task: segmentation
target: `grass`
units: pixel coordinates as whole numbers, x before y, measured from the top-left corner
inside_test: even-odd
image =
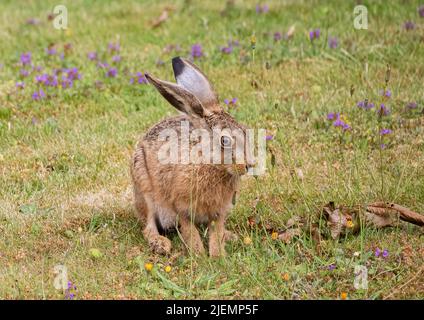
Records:
[[[256,1],[236,1],[232,8],[218,1],[178,1],[174,3],[150,1],[61,1],[68,9],[69,31],[55,30],[46,16],[57,3],[53,1],[6,1],[0,3],[0,193],[0,299],[64,299],[66,293],[54,288],[55,266],[66,265],[70,282],[76,285],[75,299],[249,298],[270,299],[339,299],[344,291],[349,299],[424,299],[422,229],[402,223],[398,227],[378,230],[364,227],[358,236],[350,235],[338,240],[324,240],[319,254],[307,234],[287,244],[274,240],[262,229],[249,229],[247,221],[254,213],[253,202],[258,198],[257,213],[262,220],[280,230],[292,216],[316,217],[328,201],[346,205],[365,204],[377,200],[392,201],[424,213],[423,93],[424,19],[418,16],[418,1],[362,1],[368,8],[369,30],[353,29],[353,1],[267,1],[271,11],[262,15],[255,12]],[[129,84],[131,73],[148,71],[163,79],[173,79],[170,58],[176,55],[188,56],[194,43],[202,44],[205,56],[195,61],[214,83],[221,99],[238,97],[238,107],[230,110],[239,121],[256,128],[266,128],[275,138],[268,143],[269,157],[265,176],[244,179],[241,195],[228,221],[228,228],[238,234],[241,240],[227,245],[228,257],[216,260],[186,255],[177,234],[172,234],[173,255],[169,257],[151,255],[141,233],[141,227],[134,217],[129,172],[129,160],[139,135],[159,120],[176,113],[151,86]],[[19,55],[32,51],[32,60],[48,72],[58,67],[78,67],[83,76],[70,90],[49,89],[47,99],[32,101],[31,96],[36,87],[30,75],[23,90],[14,89],[19,76]],[[107,78],[87,57],[87,52],[96,51],[111,63],[111,55],[107,53],[107,43],[118,39],[121,44],[121,60],[116,78]],[[356,103],[366,98],[378,105],[384,101],[392,112],[380,124],[394,131],[385,140],[388,147],[379,153],[378,124],[375,110],[366,111],[356,107]],[[355,264],[367,265],[369,290],[356,290],[353,286]],[[344,133],[325,119],[328,112],[342,112],[353,129]],[[45,48],[54,43],[60,52],[68,41],[74,48],[63,60],[45,55]],[[387,64],[392,68],[388,85],[393,97],[384,100],[378,93],[384,87]],[[287,31],[292,24],[296,27],[293,39],[274,42],[273,33]],[[166,7],[170,7],[170,18],[157,28],[151,28],[151,23]],[[240,45],[229,55],[223,55],[218,49],[231,39],[240,40]],[[326,39],[329,35],[339,37],[339,49],[328,49]],[[321,27],[321,37],[311,45],[307,32]],[[390,251],[386,259],[374,257],[376,247]],[[416,28],[407,32],[402,26],[405,20],[415,21]],[[180,44],[182,52],[163,50],[168,44]],[[253,32],[257,39],[254,62],[250,42]],[[405,105],[413,100],[419,105],[415,110],[405,111]],[[39,18],[40,24],[27,25],[28,18]],[[152,273],[145,270],[144,263],[153,263]],[[250,246],[241,241],[246,237],[253,239]],[[336,270],[327,270],[329,264],[336,264]],[[96,79],[103,82],[101,88],[95,85]],[[163,271],[169,264],[171,272]]]

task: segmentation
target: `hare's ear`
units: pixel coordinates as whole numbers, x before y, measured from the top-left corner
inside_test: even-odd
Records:
[[[210,113],[204,109],[200,101],[191,93],[187,90],[180,86],[176,84],[165,81],[159,80],[148,74],[144,74],[150,83],[154,85],[164,98],[172,105],[180,111],[190,116],[199,117],[203,117]]]
[[[218,111],[220,108],[218,102],[218,97],[208,79],[200,70],[197,66],[186,60],[179,57],[172,58],[172,64],[175,78],[178,84],[183,87],[197,97],[202,104],[205,108],[211,111]]]

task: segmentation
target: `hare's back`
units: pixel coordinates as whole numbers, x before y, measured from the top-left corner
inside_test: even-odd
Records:
[[[143,140],[148,141],[157,140],[161,134],[168,134],[166,130],[174,130],[179,136],[181,133],[182,127],[188,126],[190,130],[193,126],[192,120],[188,116],[184,115],[177,116],[165,119],[156,124],[148,130],[146,134],[144,135]]]

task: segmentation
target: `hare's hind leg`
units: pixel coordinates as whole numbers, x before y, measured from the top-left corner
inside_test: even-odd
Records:
[[[144,197],[147,210],[146,213],[146,225],[143,231],[143,234],[150,247],[153,252],[160,254],[169,254],[171,251],[171,241],[167,238],[159,234],[158,227],[156,223],[156,209],[154,204],[148,195]]]

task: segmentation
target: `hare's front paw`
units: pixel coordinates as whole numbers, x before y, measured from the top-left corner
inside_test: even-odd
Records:
[[[226,256],[226,252],[224,246],[218,245],[211,245],[209,248],[209,256],[212,258],[224,257]]]
[[[188,249],[190,252],[196,255],[201,255],[205,254],[205,250],[203,244],[200,239],[196,239],[196,240],[190,242]]]
[[[149,239],[149,244],[152,251],[158,254],[160,254],[165,255],[170,253],[171,251],[171,241],[167,238],[163,236],[157,235]]]
[[[224,240],[227,241],[237,241],[238,239],[238,238],[237,234],[234,233],[228,230],[225,230],[224,233]]]

